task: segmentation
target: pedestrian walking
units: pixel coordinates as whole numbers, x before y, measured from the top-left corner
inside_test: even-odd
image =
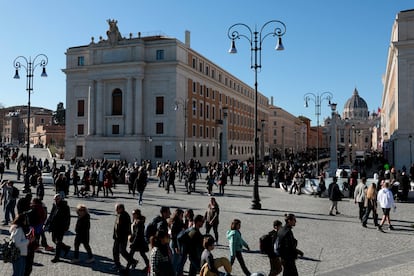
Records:
[[[148,179],[147,176],[147,171],[141,166],[138,170],[138,174],[134,181],[133,187],[134,191],[137,190],[138,194],[138,205],[142,205],[143,198],[143,194],[147,184]]]
[[[19,190],[15,187],[14,186],[14,182],[12,181],[6,181],[8,182],[3,182],[3,186],[0,201],[0,205],[3,204],[4,216],[3,226],[8,225],[10,221],[10,217],[14,220],[16,216],[15,212],[15,208],[19,192]]]
[[[135,252],[139,252],[141,256],[145,263],[145,268],[141,271],[148,272],[150,265],[149,259],[146,254],[149,250],[148,244],[145,240],[145,217],[141,214],[141,210],[135,209],[132,213],[131,236],[129,237],[130,245],[130,260],[134,260],[134,256]],[[128,264],[127,268],[128,270],[131,265],[134,269],[137,263],[137,262],[133,261],[132,263]]]
[[[206,234],[210,233],[211,229],[213,229],[216,244],[218,244],[219,234],[218,235],[219,215],[220,211],[219,206],[215,198],[211,197],[204,217],[205,221]]]
[[[114,242],[113,245],[113,252],[114,266],[112,266],[112,270],[120,272],[122,268],[120,260],[120,254],[127,262],[127,268],[131,264],[137,263],[135,259],[134,261],[129,254],[126,249],[128,242],[128,238],[131,234],[131,220],[129,214],[125,210],[124,204],[118,203],[115,206],[116,214],[116,218],[114,226],[113,237]]]
[[[277,252],[277,248],[275,248],[275,244],[277,247],[276,239],[277,241],[278,232],[282,227],[282,222],[276,219],[273,223],[273,230],[269,232],[271,239],[272,250],[268,253],[268,256],[270,265],[270,269],[269,276],[275,276],[279,274],[282,270],[282,266],[279,252]]]
[[[177,208],[174,212],[170,219],[170,246],[172,253],[172,260],[174,271],[178,271],[179,266],[182,258],[182,254],[177,238],[180,232],[184,230],[185,228],[184,222],[183,220],[184,216],[184,212],[181,208]]]
[[[89,212],[87,208],[84,204],[78,204],[76,212],[78,216],[75,228],[75,232],[76,234],[74,242],[74,258],[72,259],[72,263],[77,263],[80,261],[79,256],[79,249],[81,243],[87,252],[89,258],[84,262],[91,263],[95,261],[92,252],[91,248],[89,244],[90,236],[90,216]]]
[[[338,210],[338,200],[339,202],[342,198],[342,194],[340,190],[339,186],[337,183],[337,178],[335,175],[333,178],[333,182],[330,184],[328,188],[329,198],[331,202],[331,205],[329,215],[333,216],[336,215],[332,212],[335,210],[337,215],[341,213]]]
[[[67,203],[59,193],[54,196],[54,202],[49,216],[45,224],[45,228],[52,234],[52,239],[56,246],[55,255],[51,262],[55,263],[60,261],[60,256],[62,249],[64,252],[64,257],[66,257],[71,247],[63,243],[64,233],[69,229],[70,223],[70,211],[69,207]]]
[[[152,247],[150,255],[150,276],[175,276],[175,272],[172,265],[171,254],[170,249],[168,244],[170,239],[168,233],[162,230],[158,230],[156,235],[151,237],[151,247]]]
[[[16,246],[20,251],[20,256],[12,263],[13,269],[13,276],[21,276],[25,275],[26,263],[26,259],[28,252],[28,247],[30,240],[26,236],[24,229],[27,227],[26,222],[26,215],[17,215],[13,221],[11,225],[9,230],[10,234],[10,240],[13,241]]]
[[[298,275],[296,264],[296,260],[298,256],[304,256],[303,252],[296,248],[298,243],[293,234],[292,230],[295,225],[296,227],[296,218],[294,214],[285,214],[285,224],[278,232],[277,239],[278,241],[277,250],[280,255],[282,261],[283,267],[283,276],[294,276]]]
[[[396,210],[396,206],[395,204],[393,195],[390,189],[390,181],[386,180],[382,182],[382,187],[380,191],[378,191],[377,198],[378,201],[381,208],[382,208],[383,214],[381,221],[379,225],[379,229],[382,230],[382,228],[385,222],[387,222],[390,230],[394,230],[394,228],[391,224],[390,215],[390,211],[392,207],[395,211]]]
[[[362,220],[362,226],[366,229],[367,225],[368,218],[372,210],[374,224],[380,231],[383,230],[379,227],[378,223],[377,202],[377,190],[376,185],[377,184],[373,183],[367,188],[367,190],[365,198],[365,204],[364,202],[365,208],[365,213]]]
[[[174,187],[173,188],[174,193],[176,193],[175,178],[175,171],[173,167],[169,166],[167,170],[166,175],[167,182],[166,189],[166,190],[168,194],[170,190],[170,186]]]
[[[362,222],[364,214],[365,214],[365,200],[367,187],[366,184],[366,178],[362,176],[361,180],[355,188],[354,193],[354,203],[357,204],[358,204],[359,212],[359,218],[361,222]]]
[[[230,230],[227,231],[227,239],[229,240],[230,258],[231,265],[233,265],[235,261],[236,257],[245,275],[248,276],[251,274],[247,267],[246,268],[245,262],[242,255],[242,250],[244,246],[247,250],[251,250],[250,249],[248,245],[243,239],[240,231],[241,225],[241,221],[238,219],[234,219],[231,224]]]

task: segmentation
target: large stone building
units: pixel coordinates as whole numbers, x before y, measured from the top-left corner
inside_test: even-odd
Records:
[[[392,27],[391,36],[385,73],[383,77],[383,83],[384,87],[382,97],[381,117],[382,137],[384,144],[384,154],[388,161],[400,170],[404,166],[408,168],[413,161],[412,142],[412,138],[414,134],[414,92],[414,10],[406,10],[398,13],[395,21]]]
[[[64,71],[66,75],[66,115],[65,157],[123,159],[130,161],[146,159],[153,161],[178,160],[194,158],[204,163],[208,161],[244,160],[253,157],[254,117],[254,90],[246,84],[197,52],[190,48],[190,33],[186,32],[185,44],[174,38],[159,36],[133,37],[132,33],[127,39],[121,35],[114,20],[108,20],[109,26],[106,39],[92,40],[88,45],[71,47],[66,52],[67,62]],[[268,121],[268,99],[259,92],[258,103],[258,121]]]

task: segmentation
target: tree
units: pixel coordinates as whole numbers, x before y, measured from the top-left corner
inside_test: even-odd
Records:
[[[62,102],[59,102],[57,106],[57,108],[55,112],[53,112],[53,120],[54,124],[61,125],[65,125],[65,110],[64,106]]]

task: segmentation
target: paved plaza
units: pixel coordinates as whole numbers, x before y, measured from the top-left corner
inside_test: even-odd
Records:
[[[215,257],[228,256],[229,252],[226,237],[226,233],[234,217],[242,220],[241,232],[251,249],[243,253],[247,266],[251,272],[263,271],[267,276],[269,269],[268,258],[259,252],[259,237],[271,230],[274,219],[283,220],[284,213],[294,213],[297,217],[297,224],[293,231],[298,241],[298,247],[305,253],[304,258],[297,260],[299,275],[414,275],[414,236],[412,203],[397,203],[397,211],[390,214],[395,230],[391,231],[385,226],[385,234],[377,231],[370,218],[367,229],[362,227],[358,219],[357,205],[347,198],[339,203],[340,216],[329,216],[329,199],[304,195],[292,195],[273,187],[267,187],[264,179],[260,179],[260,194],[262,210],[251,210],[252,186],[238,186],[238,178],[233,186],[227,184],[224,196],[215,196],[220,206],[219,244],[213,252]],[[114,190],[114,197],[104,198],[80,198],[70,195],[68,199],[72,216],[70,230],[65,237],[64,242],[73,248],[76,204],[83,203],[87,205],[91,214],[91,246],[96,259],[95,263],[87,265],[84,261],[87,257],[82,245],[80,257],[82,261],[77,264],[72,264],[73,250],[59,263],[54,264],[49,261],[53,258],[53,252],[43,252],[35,254],[35,264],[32,275],[116,275],[110,269],[112,265],[112,235],[115,218],[114,205],[119,202],[124,203],[128,212],[139,207],[148,222],[159,213],[160,206],[170,206],[172,210],[179,207],[184,209],[193,208],[196,214],[204,214],[209,201],[204,180],[200,179],[197,183],[197,192],[190,195],[186,195],[183,183],[176,181],[177,191],[167,194],[165,190],[158,187],[154,177],[149,183],[145,192],[143,206],[138,206],[136,198],[129,194],[126,185],[118,184]],[[50,212],[54,193],[53,186],[49,184],[46,188],[45,202]],[[12,265],[0,262],[0,275],[12,275]],[[130,275],[144,275],[137,270],[145,267],[137,252],[135,256],[140,260],[136,270],[131,270]],[[8,235],[8,227],[0,226],[0,241]],[[233,268],[233,275],[243,275],[237,260]],[[14,171],[5,174],[6,179],[16,179]],[[47,234],[49,244],[53,245],[49,234]],[[17,183],[17,187],[22,187],[23,183]]]

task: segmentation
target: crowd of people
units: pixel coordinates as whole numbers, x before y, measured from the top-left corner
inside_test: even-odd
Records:
[[[10,237],[15,241],[21,252],[20,258],[13,263],[14,275],[30,275],[35,252],[41,247],[49,251],[54,251],[53,263],[60,262],[62,256],[66,258],[71,247],[64,243],[65,232],[69,230],[71,215],[66,199],[72,192],[75,197],[98,197],[101,190],[104,197],[114,196],[113,188],[119,183],[128,184],[128,193],[134,197],[138,193],[138,206],[142,205],[144,200],[143,195],[150,176],[157,177],[158,187],[165,189],[165,193],[177,192],[175,181],[184,182],[186,193],[190,194],[197,191],[196,182],[200,183],[202,165],[196,160],[191,160],[186,164],[179,162],[157,163],[153,175],[151,162],[147,161],[133,163],[90,160],[81,173],[77,163],[68,168],[58,167],[54,159],[50,168],[48,159],[43,161],[32,156],[28,167],[24,162],[26,158],[22,155],[13,162],[23,162],[21,167],[17,166],[17,176],[25,172],[25,179],[35,191],[32,196],[31,191],[22,196],[16,194],[12,180],[2,181],[0,202],[4,207],[4,218],[3,225],[10,225]],[[220,209],[213,192],[213,187],[217,185],[218,195],[224,195],[225,185],[248,185],[254,177],[253,164],[248,161],[241,162],[233,161],[226,163],[206,164],[205,191],[210,197],[205,213],[195,215],[192,209],[185,210],[178,208],[171,214],[170,207],[162,207],[158,216],[148,222],[140,209],[135,209],[129,214],[122,203],[115,204],[116,217],[113,232],[113,271],[134,269],[138,262],[134,255],[138,251],[145,264],[144,271],[151,275],[183,275],[184,264],[189,263],[189,275],[216,275],[221,267],[229,276],[236,259],[245,275],[251,274],[243,257],[243,249],[250,250],[241,233],[241,220],[235,219],[229,223],[229,228],[225,235],[229,249],[228,257],[213,258],[213,251],[220,239],[218,230]],[[404,168],[401,172],[384,167],[376,178],[378,182],[367,185],[365,176],[350,185],[354,187],[350,196],[358,207],[358,215],[363,227],[367,227],[368,218],[372,212],[374,225],[383,232],[383,225],[388,224],[388,229],[393,230],[390,218],[390,209],[396,209],[394,199],[407,200],[407,175]],[[297,241],[294,237],[292,230],[296,223],[296,217],[292,214],[286,214],[284,227],[278,219],[273,223],[272,238],[273,251],[268,254],[270,266],[270,275],[278,275],[283,269],[283,275],[298,275],[295,260],[304,253],[297,249]],[[319,183],[325,187],[325,179],[323,174],[317,172],[314,163],[300,163],[288,162],[279,164],[269,163],[261,167],[261,177],[266,177],[269,186],[286,185],[286,191],[299,194],[304,178],[319,177]],[[82,243],[88,256],[85,262],[90,263],[95,261],[89,241],[91,222],[87,205],[79,204],[76,208],[77,219],[75,229],[74,249],[72,263],[80,263],[79,248]],[[53,173],[55,195],[50,214],[43,202],[44,190],[42,171],[45,167]],[[327,188],[331,204],[329,215],[339,215],[338,203],[344,196],[339,188],[336,176]],[[50,232],[55,248],[49,246],[45,233]],[[378,223],[377,204],[382,208],[383,216]],[[392,191],[397,181],[399,183],[397,193]],[[127,265],[122,267],[120,257],[125,259]],[[414,166],[409,172],[414,175]]]

